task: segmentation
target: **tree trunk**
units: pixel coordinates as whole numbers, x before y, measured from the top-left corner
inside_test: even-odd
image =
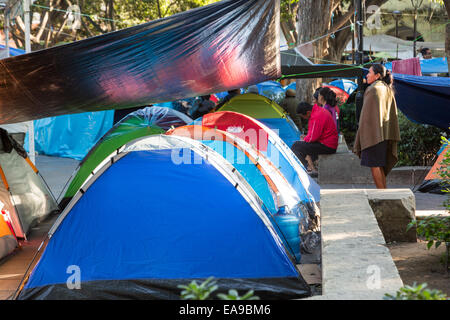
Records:
[[[331,16],[331,11],[333,4],[328,0],[305,0],[298,8],[298,36],[297,43],[300,44],[315,40],[326,33],[330,26]],[[302,101],[312,102],[312,97],[316,88],[320,86],[321,82],[321,78],[317,78],[313,79],[297,79],[297,97]],[[326,55],[327,51],[327,37],[313,42],[313,62],[316,63]]]
[[[328,49],[329,53],[324,59],[337,64],[341,62],[341,58],[343,54],[347,44],[351,39],[353,35],[353,31],[349,28],[346,29],[341,31],[335,34],[335,38],[329,40],[330,44],[329,51]]]
[[[314,52],[314,56],[311,60],[316,64],[325,63],[340,63],[341,57],[345,49],[346,45],[353,35],[353,33],[350,28],[339,31],[348,24],[354,13],[354,7],[352,2],[347,11],[343,11],[341,6],[342,0],[304,0],[298,8],[298,38],[297,44],[305,43],[319,38],[332,32],[338,31],[335,35],[334,39],[330,39],[330,35],[313,42]],[[315,89],[321,85],[322,78],[306,79],[297,80],[297,97],[303,101],[312,101],[312,95]],[[367,6],[374,5],[380,6],[388,0],[362,0]],[[334,10],[333,24],[331,26],[331,17]],[[450,0],[443,0],[448,3],[450,8]]]

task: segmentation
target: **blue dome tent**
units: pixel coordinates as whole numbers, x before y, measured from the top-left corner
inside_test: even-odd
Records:
[[[174,148],[167,145],[166,137],[161,136],[161,146],[155,145],[146,150],[138,149],[117,154],[95,175],[71,201],[49,232],[49,240],[40,260],[19,295],[18,299],[116,299],[120,298],[163,299],[179,299],[180,290],[177,285],[190,283],[194,279],[201,281],[212,276],[216,278],[220,291],[254,289],[256,295],[263,299],[288,299],[309,296],[310,290],[290,259],[285,248],[262,210],[255,194],[238,173],[213,151],[194,147]],[[81,289],[72,290],[67,287],[68,278],[67,269],[74,266],[81,270]]]

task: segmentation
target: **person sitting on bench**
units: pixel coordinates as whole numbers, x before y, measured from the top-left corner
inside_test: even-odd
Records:
[[[332,117],[329,111],[318,106],[313,106],[305,102],[301,102],[297,108],[297,112],[301,118],[308,120],[308,132],[306,136],[302,136],[303,141],[296,141],[291,148],[294,153],[308,170],[311,175],[317,175],[317,171],[314,164],[320,154],[331,154],[335,153],[338,146],[338,135],[334,119]]]

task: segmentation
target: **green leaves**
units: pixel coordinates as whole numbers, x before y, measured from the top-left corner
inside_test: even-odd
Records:
[[[411,121],[399,110],[398,115],[401,138],[401,140],[398,144],[398,156],[399,160],[396,166],[423,166],[430,165],[431,160],[433,159],[440,147],[440,138],[443,133],[441,130],[433,126],[415,123]]]
[[[407,227],[406,231],[409,231],[414,225],[417,229],[417,235],[427,241],[427,248],[430,249],[434,245],[436,249],[444,242],[446,246],[446,251],[443,256],[444,265],[446,270],[448,271],[449,264],[450,260],[450,216],[445,216],[433,215],[428,217],[427,217],[420,221],[414,220],[409,223]]]
[[[414,220],[409,223],[407,227],[407,232],[411,227],[416,226],[417,228],[417,235],[424,238],[427,241],[429,241],[428,245],[429,249],[433,244],[434,241],[443,242],[450,242],[450,216],[445,216],[434,215],[427,217],[418,222]]]
[[[208,299],[212,292],[214,292],[218,287],[215,282],[213,277],[209,277],[209,278],[199,285],[194,279],[188,286],[183,285],[179,285],[177,288],[184,289],[181,293],[181,298],[185,300],[204,300]]]
[[[184,300],[206,300],[210,298],[212,293],[218,289],[217,283],[214,279],[214,277],[210,277],[199,285],[194,279],[189,285],[180,285],[177,287],[184,290],[181,293],[181,298]],[[254,291],[252,290],[249,291],[241,297],[235,289],[230,289],[227,294],[217,294],[217,297],[222,300],[259,300],[259,297],[254,296]]]
[[[245,295],[241,297],[239,296],[237,291],[233,289],[232,289],[230,290],[229,290],[227,295],[223,294],[218,294],[217,297],[222,300],[259,300],[259,297],[253,295],[254,293],[254,291],[252,290],[248,291]]]
[[[389,294],[385,294],[384,299],[387,300],[448,300],[447,296],[439,290],[431,289],[426,289],[428,283],[423,283],[418,285],[414,282],[412,286],[407,285],[401,288],[397,291],[395,296]]]

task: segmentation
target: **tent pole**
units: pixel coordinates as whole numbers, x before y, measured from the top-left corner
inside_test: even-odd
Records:
[[[5,43],[6,57],[10,57],[9,38],[9,9],[5,7],[4,18],[5,23],[4,27],[5,39]]]
[[[25,49],[26,53],[30,53],[31,51],[30,32],[31,34],[30,27],[30,0],[23,0],[24,15],[25,33]],[[29,150],[29,157],[31,161],[35,164],[35,154],[34,131],[34,124],[33,120],[32,120],[28,122],[28,128]]]
[[[356,28],[357,32],[358,44],[358,52],[356,62],[360,67],[363,63],[363,23],[362,0],[355,0],[355,8],[357,8]],[[363,93],[364,95],[363,87],[364,83],[363,82],[363,77],[361,74],[358,78],[358,87],[356,97],[356,120],[357,126],[359,123],[359,119],[362,107],[363,101]]]

